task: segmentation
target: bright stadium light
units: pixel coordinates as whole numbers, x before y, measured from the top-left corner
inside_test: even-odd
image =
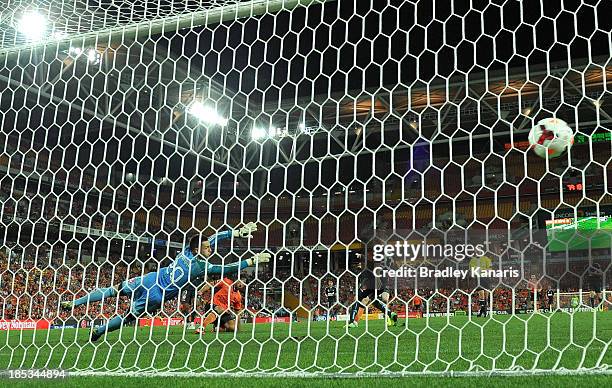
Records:
[[[33,42],[37,42],[43,40],[47,32],[47,20],[45,16],[35,11],[31,11],[22,15],[21,19],[17,23],[17,29],[28,41]]]
[[[251,136],[253,140],[259,140],[267,136],[267,131],[264,129],[259,127],[254,127],[251,131]]]
[[[89,49],[87,53],[87,57],[90,63],[91,62],[93,64],[97,64],[100,60],[101,56],[99,52],[95,49]]]
[[[69,52],[69,53],[74,55],[77,56],[81,55],[83,51],[81,48],[77,47],[70,47]]]
[[[280,128],[279,128],[272,127],[268,129],[268,136],[271,138],[275,137],[280,134]]]
[[[208,124],[214,125],[225,126],[228,124],[228,119],[221,116],[211,107],[205,105],[198,101],[194,101],[188,108],[188,112],[192,115],[197,118],[202,122]]]

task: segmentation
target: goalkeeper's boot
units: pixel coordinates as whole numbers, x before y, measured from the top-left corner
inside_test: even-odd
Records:
[[[396,326],[398,320],[398,316],[397,313],[393,312],[391,312],[390,316],[387,317],[387,327]]]
[[[386,319],[386,326],[389,327],[394,326],[394,323],[390,316],[387,316]]]
[[[71,310],[73,306],[72,302],[70,301],[65,301],[60,303],[61,308],[65,310]]]
[[[356,328],[358,327],[358,323],[356,322],[352,322],[348,324],[348,327],[351,328]]]
[[[91,331],[90,340],[91,342],[95,342],[104,334],[99,333],[99,326],[95,326]]]
[[[205,332],[204,328],[200,327],[195,330],[195,334],[200,335],[206,334],[205,333]]]

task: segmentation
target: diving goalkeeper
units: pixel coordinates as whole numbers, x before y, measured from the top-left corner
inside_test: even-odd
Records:
[[[258,229],[255,223],[249,223],[238,229],[223,231],[212,236],[200,244],[200,236],[196,235],[190,239],[189,243],[170,265],[154,272],[127,280],[114,287],[98,288],[73,302],[64,302],[60,305],[65,309],[69,309],[92,302],[97,302],[109,297],[124,296],[129,296],[131,300],[131,306],[129,312],[122,316],[118,315],[109,320],[106,325],[95,327],[92,331],[90,338],[92,342],[97,340],[106,333],[119,329],[123,325],[134,321],[145,312],[155,313],[162,307],[164,302],[177,297],[184,286],[191,283],[198,282],[208,274],[228,274],[237,272],[247,267],[269,262],[271,255],[267,253],[258,253],[252,258],[226,265],[216,265],[209,263],[208,259],[212,254],[217,242],[234,237],[250,238],[252,233]]]

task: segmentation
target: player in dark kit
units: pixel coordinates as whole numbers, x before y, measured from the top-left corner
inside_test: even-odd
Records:
[[[338,298],[337,297],[337,290],[332,280],[328,280],[328,285],[324,290],[327,301],[328,317],[335,315],[333,310],[337,303]]]
[[[546,293],[547,299],[547,308],[552,311],[552,307],[554,302],[554,290],[552,289],[548,289]]]
[[[591,290],[589,293],[590,306],[591,308],[595,308],[596,304],[596,300],[597,294],[594,290]]]
[[[478,292],[478,302],[480,309],[478,314],[477,317],[486,317],[487,315],[486,293],[484,289],[480,289]]]
[[[186,317],[186,322],[189,329],[195,328],[195,318],[197,314],[197,311],[194,304],[195,298],[197,292],[196,287],[192,284],[187,284],[181,291],[181,295],[180,300],[181,304],[180,307],[181,311]]]
[[[372,269],[366,268],[361,270],[358,279],[357,300],[351,307],[348,325],[351,328],[358,327],[358,320],[357,316],[360,308],[365,309],[370,303],[373,305],[387,316],[387,326],[395,326],[398,319],[397,313],[391,311],[386,307],[389,300],[389,294],[384,285],[385,279],[374,276]]]

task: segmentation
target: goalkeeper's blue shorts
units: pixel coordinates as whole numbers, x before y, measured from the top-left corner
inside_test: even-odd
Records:
[[[132,278],[123,282],[120,294],[129,296],[131,299],[131,304],[130,313],[131,313],[137,316],[141,315],[145,312],[154,313],[162,306],[164,298],[164,290],[158,285],[156,272],[152,272],[143,276]]]

